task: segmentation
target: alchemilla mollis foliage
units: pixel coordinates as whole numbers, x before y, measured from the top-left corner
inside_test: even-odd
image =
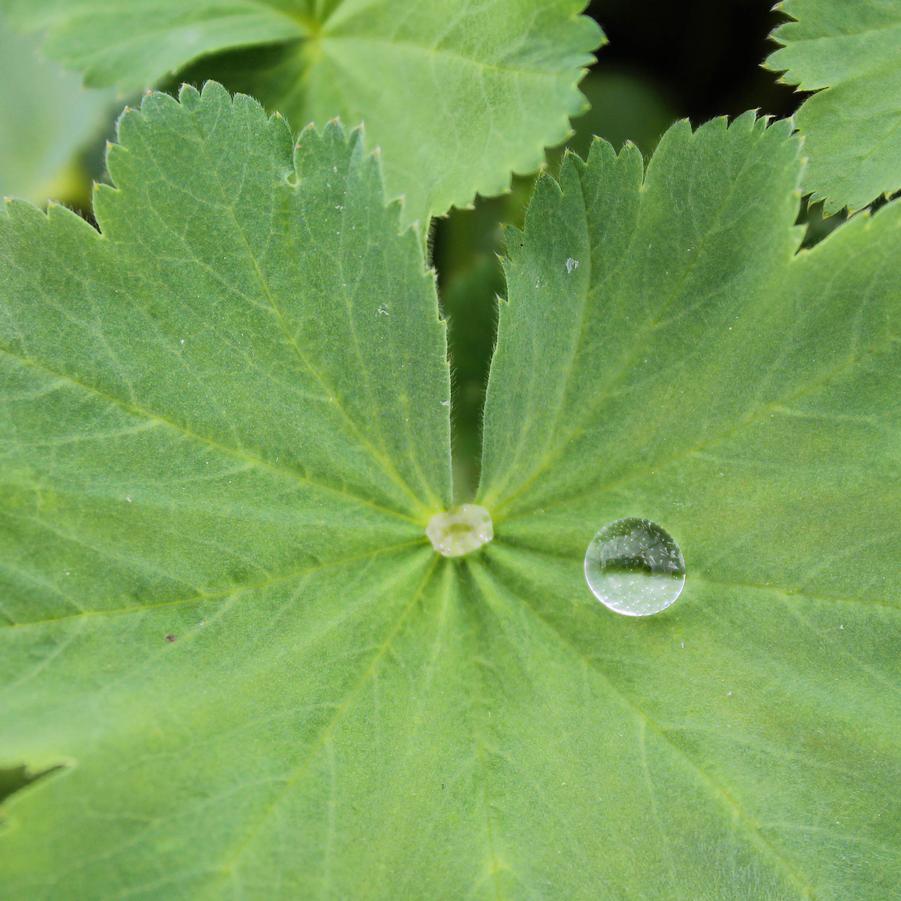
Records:
[[[813,193],[814,199],[824,199],[825,210],[830,213],[846,207],[856,211],[880,196],[901,191],[901,62],[901,0],[861,0],[851,3],[840,0],[782,0],[777,9],[792,19],[775,30],[772,37],[781,46],[766,62],[767,68],[784,73],[782,79],[804,91],[814,92],[802,105],[796,117],[796,124],[804,135],[809,164],[804,180],[805,190]]]
[[[366,122],[371,146],[380,146],[384,152],[384,171],[389,197],[404,196],[403,221],[425,224],[428,217],[471,202],[476,194],[493,196],[509,189],[511,172],[534,172],[544,160],[544,146],[562,142],[569,132],[569,118],[584,111],[587,102],[576,87],[604,36],[594,21],[580,14],[586,0],[447,0],[412,3],[408,0],[197,0],[115,0],[99,9],[93,0],[0,0],[0,4],[21,27],[47,30],[46,52],[63,64],[83,72],[89,85],[144,89],[200,60],[190,77],[210,75],[259,99],[271,111],[279,110],[293,122],[324,124],[338,115],[347,123]]]
[[[11,21],[46,34],[46,52],[95,83],[129,89],[214,72],[225,82],[147,94],[121,116],[91,208],[96,227],[65,207],[7,199],[0,209],[0,891],[3,898],[485,898],[888,899],[901,877],[896,791],[901,745],[898,588],[901,204],[880,199],[807,250],[797,221],[803,193],[855,211],[897,190],[895,0],[842,4],[788,0],[771,65],[814,93],[793,122],[747,114],[668,128],[650,159],[599,140],[536,181],[523,228],[505,232],[504,279],[481,427],[481,480],[472,498],[454,484],[450,350],[426,238],[430,216],[507,188],[512,171],[534,170],[583,103],[575,85],[602,36],[577,0],[411,3],[388,0],[222,0],[107,3],[0,0]],[[636,522],[671,541],[685,582],[677,601],[657,616],[617,616],[596,600],[582,567],[591,539]]]

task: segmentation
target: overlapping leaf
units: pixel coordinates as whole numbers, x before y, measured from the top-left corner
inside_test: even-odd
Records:
[[[639,153],[596,144],[586,165],[570,157],[560,182],[541,181],[523,235],[512,233],[508,289],[489,389],[481,499],[494,513],[498,537],[476,557],[438,559],[421,532],[430,513],[449,503],[448,377],[443,332],[416,236],[397,233],[396,211],[383,209],[377,166],[335,127],[303,134],[293,160],[289,132],[250,101],[211,88],[175,102],[156,94],[124,119],[109,165],[118,189],[100,189],[96,207],[103,237],[59,207],[46,216],[16,203],[0,219],[3,498],[0,764],[66,768],[12,795],[0,844],[5,891],[15,898],[78,896],[197,897],[882,897],[896,884],[896,821],[890,809],[897,743],[897,606],[888,577],[897,552],[896,428],[890,360],[898,352],[889,307],[898,290],[899,207],[851,221],[811,252],[796,255],[799,160],[786,126],[742,120],[668,132],[645,174]],[[623,514],[653,517],[679,539],[690,571],[683,600],[646,622],[618,618],[598,607],[581,580],[581,556],[596,527]]]
[[[67,167],[71,166],[75,154],[102,130],[104,115],[110,111],[111,98],[108,92],[84,90],[77,76],[64,72],[55,64],[38,58],[36,42],[13,31],[0,12],[0,195],[12,195],[38,202],[44,201],[51,192],[57,197],[70,195]]]
[[[258,98],[271,110],[280,110],[295,123],[324,122],[338,115],[350,124],[365,120],[371,142],[382,147],[388,195],[405,195],[404,222],[412,222],[470,202],[477,192],[490,196],[508,189],[511,172],[535,171],[543,160],[544,147],[564,140],[570,117],[584,110],[585,102],[576,85],[603,36],[592,20],[579,15],[585,0],[500,0],[487,4],[470,0],[423,4],[397,0],[278,0],[209,0],[186,4],[180,0],[124,0],[99,7],[91,0],[3,0],[20,24],[50,29],[48,51],[67,64],[83,70],[90,84],[143,87],[209,53],[260,46],[252,52],[204,62],[203,71]]]
[[[811,158],[805,178],[805,190],[813,193],[815,199],[825,198],[825,210],[832,213],[847,206],[853,211],[867,205],[879,196],[901,190],[901,0],[783,0],[777,8],[797,21],[788,22],[774,31],[773,38],[783,46],[768,58],[766,67],[784,73],[784,80],[804,91],[818,91],[803,103],[797,115],[797,125],[805,137],[805,153]]]

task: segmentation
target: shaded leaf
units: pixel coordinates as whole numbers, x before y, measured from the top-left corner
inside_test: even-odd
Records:
[[[404,195],[403,221],[410,223],[470,202],[476,193],[495,195],[508,189],[512,172],[533,172],[544,160],[544,146],[562,142],[569,130],[569,117],[580,113],[586,103],[576,86],[603,36],[592,20],[579,15],[585,0],[503,0],[488,5],[470,0],[410,6],[407,0],[272,2],[261,0],[208,0],[186,4],[180,0],[121,0],[98,10],[93,0],[4,0],[23,26],[51,28],[48,51],[66,64],[83,70],[90,84],[116,84],[130,89],[151,84],[205,55],[252,46],[252,51],[215,58],[183,76],[198,82],[212,74],[227,85],[259,98],[268,109],[282,111],[293,123],[324,122],[338,115],[347,123],[365,121],[371,142],[384,150],[384,170],[389,196]]]
[[[93,91],[82,89],[78,77],[64,72],[55,64],[38,57],[36,42],[10,30],[5,17],[0,12],[0,195],[18,196],[39,203],[51,196],[67,198],[78,189],[77,180],[71,178],[67,170],[73,164],[73,158],[87,142],[100,133],[111,103],[110,92]]]
[[[805,153],[810,159],[804,182],[805,191],[812,192],[815,200],[824,198],[827,214],[848,206],[852,211],[866,206],[879,196],[901,190],[901,2],[897,0],[860,0],[851,4],[842,0],[782,0],[777,9],[796,20],[778,27],[772,37],[783,46],[767,59],[766,68],[785,72],[782,79],[804,91],[817,91],[803,103],[795,119],[805,139]]]

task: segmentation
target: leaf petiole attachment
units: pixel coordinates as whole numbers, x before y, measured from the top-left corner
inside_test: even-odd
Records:
[[[475,504],[463,504],[432,516],[426,529],[426,533],[436,551],[446,557],[459,557],[475,551],[492,540],[494,536],[493,524],[489,511],[483,507]]]

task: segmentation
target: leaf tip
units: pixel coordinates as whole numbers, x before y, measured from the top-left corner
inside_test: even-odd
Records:
[[[178,97],[179,103],[189,109],[194,108],[201,100],[201,94],[194,85],[184,82],[179,86]]]

